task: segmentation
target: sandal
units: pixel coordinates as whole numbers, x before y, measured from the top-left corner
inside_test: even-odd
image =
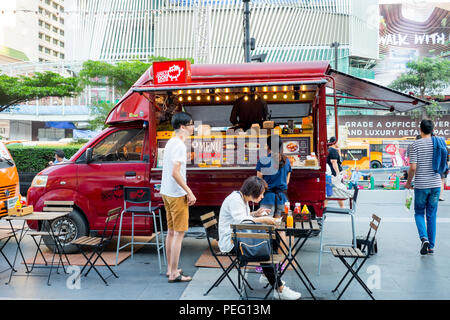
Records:
[[[193,279],[192,278],[188,276],[184,276],[189,278],[188,279],[184,279],[183,281],[183,276],[181,273],[178,277],[172,280],[168,280],[169,283],[182,282],[189,282]]]

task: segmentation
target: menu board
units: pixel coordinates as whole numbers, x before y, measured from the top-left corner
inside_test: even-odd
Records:
[[[245,136],[233,138],[224,138],[220,136],[215,139],[214,137],[208,138],[198,137],[188,138],[185,142],[187,149],[187,167],[255,167],[260,157],[267,156],[266,137],[247,137]],[[311,152],[310,137],[283,137],[283,153],[289,157],[293,166],[300,166],[300,161],[305,159]],[[158,139],[158,154],[157,167],[161,168],[163,163],[164,149],[168,139]]]

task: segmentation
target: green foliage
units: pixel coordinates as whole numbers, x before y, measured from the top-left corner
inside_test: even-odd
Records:
[[[76,145],[69,145],[61,147],[57,146],[28,146],[12,145],[7,147],[17,167],[18,172],[38,172],[42,170],[47,167],[49,161],[54,161],[55,151],[59,149],[64,151],[66,159],[69,159],[79,150],[82,144]]]
[[[79,78],[75,77],[65,77],[53,72],[48,72],[40,73],[38,72],[31,76],[26,76],[12,77],[5,75],[0,75],[0,112],[5,110],[12,106],[31,100],[47,97],[73,97],[80,93],[83,89],[80,83]]]
[[[94,104],[90,106],[91,112],[91,114],[94,118],[91,120],[89,120],[89,128],[92,130],[104,129],[106,127],[105,122],[106,119],[109,113],[114,106],[116,104],[109,102],[101,101],[93,103]]]
[[[431,105],[425,107],[425,110],[417,110],[412,112],[412,116],[417,117],[421,114],[433,118],[437,116],[441,106],[434,99],[438,99],[443,90],[450,86],[450,61],[439,57],[433,58],[426,57],[418,60],[408,62],[407,65],[408,71],[400,76],[389,85],[390,88],[407,93],[411,93],[423,99],[431,97]]]
[[[389,85],[390,88],[408,93],[412,92],[421,98],[425,98],[425,96],[429,96],[433,97],[442,93],[442,91],[450,85],[450,61],[442,58],[432,58],[427,57],[417,60],[408,62],[407,65],[408,71],[400,76]]]

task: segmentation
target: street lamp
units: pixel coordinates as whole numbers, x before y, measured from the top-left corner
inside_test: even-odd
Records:
[[[338,42],[334,42],[330,45],[332,46],[330,47],[335,49],[334,52],[335,65],[335,69],[338,70],[338,48],[340,45],[340,43]]]
[[[242,0],[244,4],[244,48],[245,62],[251,62],[250,45],[251,45],[250,32],[250,11],[249,4],[250,0]]]

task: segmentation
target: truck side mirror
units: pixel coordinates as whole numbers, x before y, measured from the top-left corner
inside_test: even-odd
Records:
[[[92,148],[87,148],[86,153],[86,162],[88,165],[91,161],[92,163],[92,156],[93,152]]]

